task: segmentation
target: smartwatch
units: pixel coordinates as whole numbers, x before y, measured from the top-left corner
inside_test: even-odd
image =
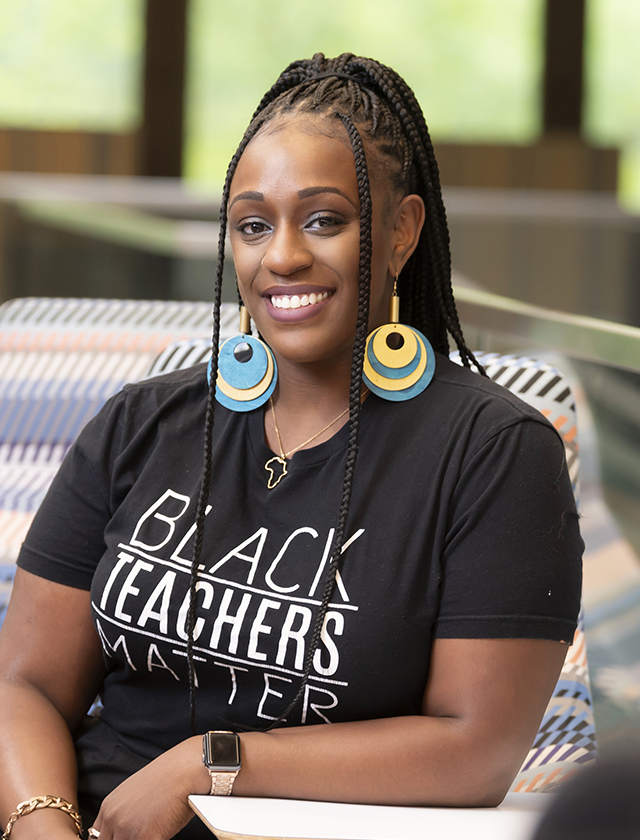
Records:
[[[241,768],[240,738],[236,733],[228,731],[209,731],[203,737],[203,762],[211,777],[211,795],[230,795],[236,778]]]

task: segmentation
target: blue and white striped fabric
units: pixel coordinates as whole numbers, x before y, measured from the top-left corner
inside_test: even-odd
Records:
[[[142,379],[152,361],[168,344],[184,338],[211,335],[211,303],[192,302],[25,298],[0,305],[0,621],[5,600],[2,587],[14,574],[14,561],[33,516],[64,456],[84,425],[125,383]],[[237,305],[225,304],[222,311],[222,331],[226,337],[237,330]]]

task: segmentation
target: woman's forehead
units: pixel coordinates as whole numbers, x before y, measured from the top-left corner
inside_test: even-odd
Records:
[[[320,183],[336,181],[357,191],[357,182],[354,157],[347,138],[347,142],[323,129],[327,127],[328,120],[296,119],[285,122],[279,120],[270,131],[268,126],[253,138],[245,150],[237,166],[231,185],[231,195],[238,191],[280,185],[287,182],[302,188]]]

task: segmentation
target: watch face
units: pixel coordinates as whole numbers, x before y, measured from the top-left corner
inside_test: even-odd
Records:
[[[222,771],[234,771],[240,769],[240,744],[238,736],[234,733],[228,732],[207,732],[203,740],[203,759],[206,766],[212,769]]]

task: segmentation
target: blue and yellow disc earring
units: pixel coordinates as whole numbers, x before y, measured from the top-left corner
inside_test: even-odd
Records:
[[[220,404],[233,411],[246,412],[262,406],[273,393],[277,382],[277,365],[271,349],[261,340],[250,335],[250,316],[245,306],[240,307],[240,334],[229,339],[220,347],[218,363],[218,375],[216,385],[216,399]],[[211,361],[208,368],[209,383],[211,378]]]
[[[396,275],[393,292],[390,301],[390,323],[373,330],[367,338],[363,371],[363,379],[368,388],[379,397],[392,401],[403,401],[411,399],[424,391],[431,381],[435,370],[435,357],[433,348],[427,338],[417,329],[399,323],[400,304],[397,289],[398,276]]]

